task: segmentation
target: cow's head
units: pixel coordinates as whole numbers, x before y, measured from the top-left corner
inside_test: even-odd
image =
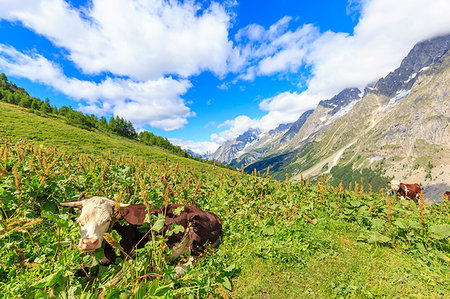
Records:
[[[399,190],[400,186],[400,181],[398,180],[393,180],[389,182],[387,182],[388,187],[389,186],[390,186],[392,191],[394,191],[394,192]]]
[[[77,221],[79,223],[81,236],[78,248],[83,251],[90,251],[102,247],[103,236],[107,231],[114,216],[114,212],[115,202],[103,197],[92,197],[88,199],[84,199],[84,194],[82,194],[78,201],[61,203],[61,205],[66,206],[78,207],[81,209],[81,213]],[[141,205],[120,204],[119,209],[118,217],[123,218],[130,223],[136,225],[142,225],[145,217],[145,206]]]

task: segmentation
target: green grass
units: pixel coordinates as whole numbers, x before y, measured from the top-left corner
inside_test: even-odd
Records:
[[[449,285],[448,277],[440,276],[449,268],[437,260],[424,261],[408,254],[398,248],[394,249],[385,246],[373,245],[358,241],[358,236],[361,232],[359,228],[353,224],[331,219],[321,219],[316,226],[312,225],[307,228],[307,233],[313,237],[317,247],[313,255],[305,252],[303,259],[298,265],[288,266],[282,263],[269,263],[265,260],[257,257],[249,258],[249,263],[242,269],[242,273],[236,280],[233,294],[237,297],[278,298],[309,298],[352,297],[365,298],[384,297],[388,298],[401,297],[438,298],[448,291]]]
[[[392,200],[392,204],[383,196],[356,188],[349,190],[334,187],[320,179],[316,184],[283,182],[252,176],[173,156],[128,140],[66,126],[56,117],[43,118],[0,103],[0,137],[11,137],[13,141],[0,140],[0,279],[1,297],[48,298],[120,298],[150,298],[157,295],[179,298],[215,297],[238,298],[438,298],[450,293],[449,268],[449,204],[426,206],[423,211],[412,202]],[[158,207],[167,202],[194,204],[219,216],[223,224],[223,237],[218,248],[207,252],[197,265],[180,278],[174,279],[175,262],[166,260],[167,251],[162,240],[138,250],[136,259],[122,261],[108,267],[99,267],[96,257],[80,253],[76,248],[79,236],[76,220],[78,210],[60,207],[59,202],[71,200],[83,191],[89,196],[100,195],[126,202],[143,203]],[[93,266],[93,278],[87,281],[73,276],[81,264]],[[9,130],[3,120],[9,120],[18,130]],[[111,147],[108,154],[98,148],[100,144]],[[17,138],[33,138],[31,143]]]

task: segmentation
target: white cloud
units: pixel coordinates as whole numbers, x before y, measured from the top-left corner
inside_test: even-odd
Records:
[[[106,78],[99,83],[75,79],[66,77],[58,66],[52,63],[42,56],[36,53],[32,53],[28,55],[19,52],[12,47],[0,44],[0,69],[5,71],[8,75],[26,78],[32,81],[48,85],[61,92],[77,100],[81,99],[85,101],[79,106],[84,112],[104,114],[106,112],[111,112],[133,122],[138,125],[146,124],[166,130],[181,129],[187,122],[187,118],[195,115],[180,97],[192,85],[186,80],[175,80],[169,77],[141,82],[135,82],[130,79]]]
[[[7,0],[0,3],[0,18],[12,21],[19,21],[25,26],[48,39],[57,46],[68,51],[68,58],[86,74],[99,74],[106,72],[122,76],[127,76],[135,80],[153,80],[168,74],[175,74],[186,77],[208,70],[220,75],[226,72],[226,62],[232,48],[232,43],[228,41],[229,16],[221,5],[214,3],[208,8],[203,10],[193,2],[189,1],[184,2],[156,0],[152,1],[136,0],[93,0],[89,6],[79,10],[72,7],[63,0],[29,0],[25,1]]]
[[[276,127],[281,124],[285,124],[295,122],[304,111],[315,108],[315,106],[322,97],[309,95],[309,92],[297,93],[284,92],[274,97],[263,100],[259,106],[261,110],[268,111],[263,117],[256,119],[249,118],[249,116],[241,115],[232,120],[228,120],[219,125],[218,128],[228,128],[220,132],[212,134],[210,137],[213,142],[220,144],[224,142],[235,138],[252,128],[266,132]]]
[[[214,153],[220,145],[216,143],[212,142],[199,142],[188,140],[184,140],[180,139],[170,138],[169,140],[172,144],[180,146],[182,149],[186,150],[190,150],[196,154],[205,155]]]
[[[218,125],[218,128],[222,128],[226,127],[230,129],[228,129],[223,131],[219,133],[215,133],[210,136],[211,140],[216,143],[221,144],[227,140],[233,139],[246,131],[250,128],[253,128],[257,126],[254,120],[245,115],[241,115],[232,120],[228,120]]]
[[[308,47],[318,36],[319,32],[317,28],[307,23],[293,31],[288,30],[291,17],[284,17],[270,27],[266,30],[261,26],[256,24],[252,24],[238,31],[236,35],[236,45],[230,59],[230,70],[236,72],[244,72],[238,77],[243,80],[254,80],[256,75],[270,75],[282,72],[296,72],[305,61],[307,53]]]

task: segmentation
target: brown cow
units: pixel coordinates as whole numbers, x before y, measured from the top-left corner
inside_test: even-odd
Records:
[[[203,251],[208,244],[216,247],[222,232],[222,226],[220,220],[215,214],[206,212],[194,206],[175,204],[169,204],[164,207],[147,211],[146,206],[141,204],[120,204],[118,213],[114,213],[115,202],[104,197],[93,197],[86,200],[83,193],[77,202],[60,203],[64,206],[75,206],[81,208],[81,213],[78,219],[81,237],[78,248],[83,251],[91,251],[102,247],[103,234],[108,231],[111,222],[114,222],[112,229],[116,230],[122,237],[120,244],[126,254],[131,257],[135,256],[134,249],[143,247],[151,238],[151,232],[141,233],[137,227],[144,224],[146,214],[157,215],[161,214],[165,215],[165,222],[161,232],[163,236],[174,224],[183,226],[184,231],[173,234],[167,238],[166,243],[172,252],[168,259],[173,259],[183,255],[189,248],[191,256],[188,262],[175,268],[177,277],[182,275],[186,270]],[[105,266],[115,262],[117,257],[113,248],[107,242],[104,247],[104,256],[100,264]],[[82,277],[86,275],[85,268],[75,274]],[[129,225],[122,225],[115,220],[124,219]]]
[[[401,183],[397,180],[393,180],[393,181],[387,183],[391,188],[394,193],[395,194],[399,194],[402,199],[410,199],[414,201],[416,203],[418,203],[419,196],[422,192],[420,185],[416,184],[407,184]]]
[[[445,200],[449,200],[450,202],[450,191],[446,191],[442,196],[444,200],[445,202]]]

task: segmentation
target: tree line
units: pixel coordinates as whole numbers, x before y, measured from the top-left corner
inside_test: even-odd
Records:
[[[181,148],[172,144],[165,138],[157,136],[152,133],[147,131],[143,131],[138,134],[135,129],[132,123],[118,116],[111,116],[109,122],[105,116],[98,117],[93,114],[85,114],[77,110],[73,110],[71,106],[63,106],[59,108],[55,106],[50,105],[50,101],[47,97],[43,102],[40,98],[30,96],[24,89],[15,85],[9,81],[6,75],[3,72],[0,76],[0,101],[5,102],[29,109],[30,112],[38,114],[53,114],[63,116],[68,124],[90,131],[98,130],[105,133],[114,134],[135,140],[146,145],[155,146],[162,148],[169,152],[179,156],[211,164],[215,163],[217,166],[231,169],[231,166],[212,161],[204,160],[200,157],[194,156]]]

